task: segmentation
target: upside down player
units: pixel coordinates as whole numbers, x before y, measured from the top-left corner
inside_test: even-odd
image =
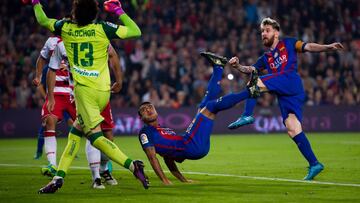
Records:
[[[301,79],[297,71],[297,57],[296,52],[321,52],[343,50],[342,44],[337,42],[331,44],[323,45],[315,43],[305,43],[299,40],[292,38],[279,39],[280,31],[280,25],[274,20],[270,18],[266,18],[262,20],[260,27],[262,40],[265,47],[271,49],[263,54],[253,66],[244,66],[239,64],[239,59],[236,57],[231,58],[229,62],[234,68],[245,73],[249,73],[256,70],[259,71],[264,69],[268,70],[269,74],[261,76],[253,88],[254,92],[253,97],[257,96],[262,92],[271,92],[276,94],[283,119],[283,122],[287,129],[287,133],[297,145],[302,154],[309,163],[309,168],[308,173],[303,180],[311,180],[325,168],[317,159],[313,152],[310,144],[302,129],[301,123],[302,117],[302,107],[305,97]],[[230,130],[255,122],[252,116],[256,101],[254,98],[249,98],[246,103],[244,114],[236,121],[229,125]]]
[[[104,22],[94,23],[98,13],[98,5],[96,0],[74,0],[72,8],[72,20],[63,20],[49,19],[44,12],[42,8],[39,0],[32,0],[34,11],[38,23],[56,34],[60,35],[63,40],[69,61],[74,82],[74,94],[77,111],[77,118],[69,134],[68,143],[61,157],[56,175],[47,185],[39,190],[39,193],[53,193],[62,187],[66,173],[79,148],[81,138],[84,134],[91,141],[92,145],[102,151],[112,160],[122,166],[130,170],[147,190],[149,183],[143,169],[144,165],[141,161],[128,158],[115,144],[108,139],[104,137],[99,124],[102,122],[103,118],[100,113],[105,107],[109,101],[110,95],[110,90],[120,85],[118,80],[110,87],[110,78],[107,61],[108,57],[107,49],[111,39],[119,38],[123,39],[141,36],[141,31],[134,21],[129,18],[122,9],[120,2],[116,0],[112,0],[104,2],[104,7],[107,12],[114,14],[124,23],[124,26]]]
[[[185,159],[196,160],[206,156],[210,148],[210,136],[216,114],[220,111],[228,109],[232,107],[250,95],[248,88],[242,92],[234,94],[229,94],[219,98],[217,97],[221,90],[220,81],[221,80],[224,66],[227,62],[226,58],[208,52],[204,52],[200,54],[205,57],[213,66],[213,74],[209,81],[206,94],[199,106],[199,109],[197,114],[184,135],[179,135],[169,128],[160,126],[158,122],[158,115],[154,106],[149,102],[144,102],[139,106],[138,113],[145,125],[139,132],[139,141],[151,164],[154,170],[157,175],[166,186],[173,183],[166,177],[156,156],[157,153],[164,158],[165,163],[173,175],[182,182],[193,182],[184,177],[178,169],[175,162],[182,163]]]

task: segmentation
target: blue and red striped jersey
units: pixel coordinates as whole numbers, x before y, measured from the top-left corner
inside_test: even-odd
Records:
[[[266,69],[270,75],[270,73],[281,73],[294,71],[297,72],[297,53],[304,52],[305,43],[301,41],[294,38],[285,38],[280,40],[275,49],[265,52],[257,61],[253,66],[260,71]]]
[[[184,136],[176,134],[172,129],[159,126],[156,127],[148,125],[144,125],[142,129],[140,130],[139,135],[139,140],[141,144],[143,149],[153,146],[158,154],[164,157],[171,157],[175,159],[180,159],[185,158],[185,152]]]

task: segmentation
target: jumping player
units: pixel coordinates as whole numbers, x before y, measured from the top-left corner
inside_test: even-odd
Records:
[[[179,135],[171,129],[159,125],[158,120],[158,114],[151,102],[145,102],[140,105],[138,111],[138,115],[145,124],[138,134],[140,143],[150,162],[153,169],[162,182],[166,185],[172,184],[168,178],[166,177],[158,160],[156,154],[162,156],[168,168],[175,177],[182,182],[192,182],[183,176],[177,167],[175,162],[182,163],[185,159],[196,160],[206,156],[210,148],[210,135],[212,131],[213,123],[217,112],[230,108],[249,96],[249,90],[235,94],[229,94],[223,97],[217,98],[221,90],[220,81],[222,79],[223,67],[227,63],[227,59],[208,52],[204,52],[200,54],[205,57],[213,66],[213,73],[208,85],[206,94],[199,106],[198,112],[186,131],[183,135]]]
[[[105,10],[117,16],[125,24],[123,26],[105,22],[93,23],[98,13],[98,5],[96,0],[74,0],[72,8],[72,20],[63,20],[49,19],[44,12],[40,4],[40,0],[32,0],[33,7],[37,21],[43,26],[62,37],[69,61],[74,82],[74,92],[77,114],[77,118],[69,134],[68,143],[59,162],[58,170],[52,181],[44,187],[39,190],[39,193],[53,193],[62,187],[66,173],[79,148],[81,137],[84,135],[91,141],[92,145],[104,152],[110,159],[130,170],[135,176],[143,184],[144,188],[148,188],[148,180],[143,170],[144,164],[140,161],[136,160],[134,161],[121,152],[119,148],[112,142],[102,135],[100,124],[104,118],[99,114],[105,107],[109,101],[110,91],[121,85],[116,81],[110,89],[110,86],[110,78],[107,61],[108,56],[107,49],[109,45],[109,39],[119,38],[123,39],[140,36],[141,32],[138,26],[124,12],[119,1],[113,0],[104,2],[104,6]]]
[[[102,183],[100,177],[103,177],[106,183],[110,185],[117,185],[117,181],[113,177],[108,167],[109,159],[104,155],[97,149],[92,146],[88,140],[86,146],[86,155],[92,175],[93,181],[92,188],[97,189],[105,189],[105,187]],[[59,77],[54,77],[54,72],[59,73],[57,72],[64,69],[68,70],[67,61],[67,57],[66,52],[62,41],[55,46],[53,53],[50,59],[50,65],[49,63],[50,71],[48,81],[50,85],[48,93],[49,97],[50,98],[54,97],[53,93],[54,89],[54,83],[56,87],[56,84]],[[108,103],[105,108],[101,113],[104,118],[100,125],[103,132],[108,139],[113,140],[112,130],[114,126],[111,111],[110,103]],[[109,46],[109,60],[117,81],[122,81],[122,77],[119,60],[116,52],[110,44]],[[49,167],[41,169],[44,174],[45,169],[49,169],[49,172],[53,177],[56,172],[55,168],[47,166]],[[73,101],[70,107],[75,112],[75,106]],[[70,79],[72,77],[67,77],[69,85],[73,83]],[[57,101],[55,98],[55,105],[62,102],[61,100]],[[70,119],[71,125],[73,124],[73,119]],[[71,91],[71,96],[74,93]],[[69,100],[73,100],[72,98]],[[56,147],[55,152],[56,154]]]
[[[287,133],[297,145],[302,154],[309,163],[309,168],[308,173],[303,180],[311,180],[324,169],[324,165],[319,162],[314,154],[309,142],[302,129],[301,123],[302,119],[302,106],[304,102],[305,95],[301,79],[297,71],[297,52],[322,52],[342,50],[343,48],[342,44],[337,42],[335,43],[323,45],[315,43],[305,43],[299,40],[292,38],[287,38],[279,39],[280,31],[280,24],[271,18],[266,18],[262,20],[260,27],[262,40],[265,47],[270,49],[263,54],[253,66],[248,66],[240,65],[237,57],[231,58],[229,62],[234,68],[242,72],[247,73],[260,71],[266,69],[269,74],[261,76],[253,86],[253,97],[255,97],[262,92],[271,92],[276,93],[284,124],[287,129]],[[228,126],[231,130],[254,122],[253,112],[256,102],[254,98],[249,98],[246,103],[244,114],[237,120]]]

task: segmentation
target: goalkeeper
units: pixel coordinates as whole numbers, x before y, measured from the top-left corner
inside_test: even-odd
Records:
[[[100,113],[105,107],[109,101],[110,97],[110,91],[119,91],[121,85],[121,81],[116,81],[110,88],[110,77],[108,65],[108,47],[111,39],[125,39],[133,37],[139,37],[142,33],[137,25],[123,10],[118,0],[112,0],[104,2],[104,7],[107,12],[114,14],[123,22],[124,26],[114,24],[107,22],[94,22],[98,13],[98,3],[94,0],[74,0],[72,7],[72,20],[65,19],[61,20],[51,19],[46,16],[40,4],[39,0],[32,0],[33,7],[35,14],[37,20],[41,26],[45,27],[63,39],[72,74],[74,81],[74,95],[76,104],[77,118],[68,135],[68,143],[61,157],[56,175],[51,182],[39,190],[39,193],[55,193],[63,184],[65,175],[79,149],[81,136],[85,136],[97,148],[107,155],[110,159],[133,172],[135,176],[143,185],[147,189],[149,183],[143,169],[144,165],[141,161],[128,158],[113,142],[104,137],[99,124],[104,120]]]

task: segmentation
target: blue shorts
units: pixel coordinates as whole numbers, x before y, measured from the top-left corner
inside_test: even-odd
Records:
[[[210,147],[210,136],[212,131],[213,125],[213,120],[208,118],[199,112],[195,117],[193,121],[189,126],[184,136],[185,152],[185,158],[188,159],[196,160],[202,158],[208,154]]]
[[[302,119],[302,107],[305,100],[305,95],[304,90],[302,85],[302,81],[300,77],[296,72],[292,71],[293,72],[286,72],[282,74],[279,73],[269,74],[260,77],[260,78],[269,91],[277,95],[279,105],[283,120],[283,122],[288,118],[289,113],[293,113],[301,123]]]

